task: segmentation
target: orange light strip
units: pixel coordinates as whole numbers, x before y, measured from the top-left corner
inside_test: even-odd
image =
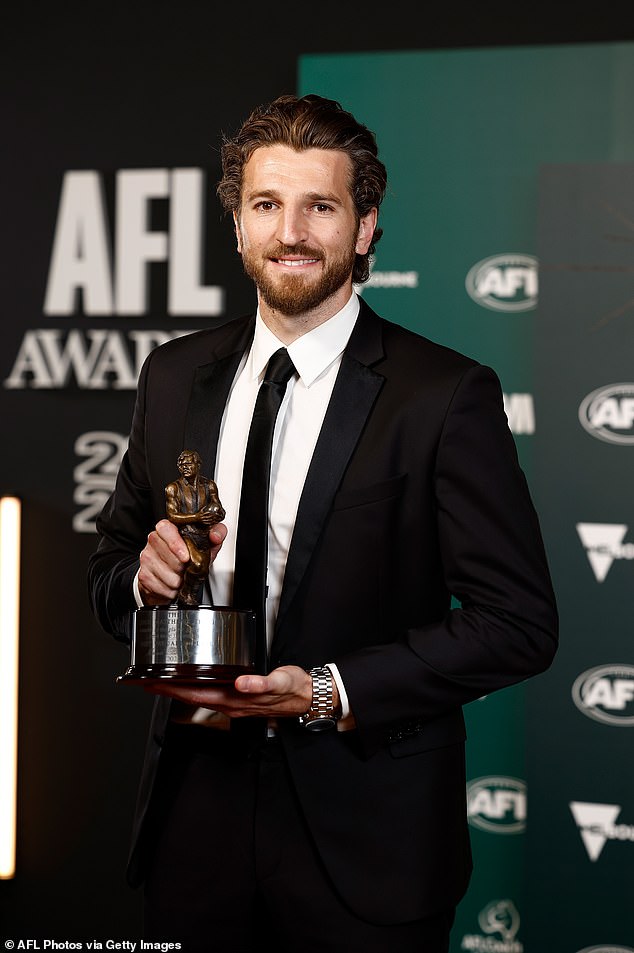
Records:
[[[18,677],[19,655],[19,603],[21,504],[19,499],[7,496],[0,498],[0,879],[9,879],[15,876],[17,800]]]

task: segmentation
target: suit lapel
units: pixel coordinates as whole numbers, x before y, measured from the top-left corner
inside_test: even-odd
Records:
[[[250,320],[239,328],[216,349],[214,361],[199,366],[195,369],[185,423],[184,439],[186,448],[198,451],[203,461],[204,473],[213,474],[215,467],[220,426],[229,392],[242,356],[250,344],[254,329],[254,321]]]
[[[282,632],[286,615],[305,573],[344,473],[384,381],[383,377],[368,366],[382,358],[383,354],[380,320],[362,301],[360,315],[345,352],[303,489],[287,561],[277,621],[277,632]]]
[[[380,318],[361,300],[361,311],[345,352],[303,489],[288,557],[276,628],[279,632],[303,577],[344,473],[385,379],[370,367],[383,358],[383,348]],[[242,356],[251,343],[254,331],[254,322],[252,318],[239,324],[215,349],[213,361],[198,366],[195,370],[186,417],[184,447],[197,450],[203,460],[204,472],[214,474],[219,433],[227,398]]]

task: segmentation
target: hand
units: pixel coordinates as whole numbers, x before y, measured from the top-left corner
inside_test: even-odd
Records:
[[[189,553],[187,547],[176,526],[165,518],[157,523],[155,529],[149,534],[147,543],[140,555],[140,566],[138,578],[139,590],[145,605],[157,605],[170,604],[176,596],[181,586],[185,567],[189,561]],[[219,522],[211,528],[209,535],[211,546],[211,561],[215,559],[227,534],[227,527]]]
[[[258,675],[243,675],[238,677],[233,685],[213,686],[187,684],[180,686],[174,681],[147,686],[146,691],[156,694],[166,695],[187,704],[222,712],[231,717],[259,716],[264,717],[297,717],[309,710],[312,700],[312,680],[308,673],[298,666],[284,666],[274,670],[266,676]],[[338,696],[335,700],[338,705]]]

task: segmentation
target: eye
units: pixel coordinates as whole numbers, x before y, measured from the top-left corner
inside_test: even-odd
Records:
[[[325,214],[333,211],[332,207],[325,203],[315,203],[312,207],[317,213]]]
[[[256,211],[268,212],[268,211],[272,210],[275,206],[273,202],[269,200],[262,200],[257,202],[254,207]]]

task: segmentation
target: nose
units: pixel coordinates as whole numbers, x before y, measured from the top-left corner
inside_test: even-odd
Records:
[[[308,236],[308,231],[306,218],[303,213],[302,209],[298,207],[288,205],[283,208],[278,221],[278,233],[277,237],[280,243],[289,246],[293,246],[306,241]]]

